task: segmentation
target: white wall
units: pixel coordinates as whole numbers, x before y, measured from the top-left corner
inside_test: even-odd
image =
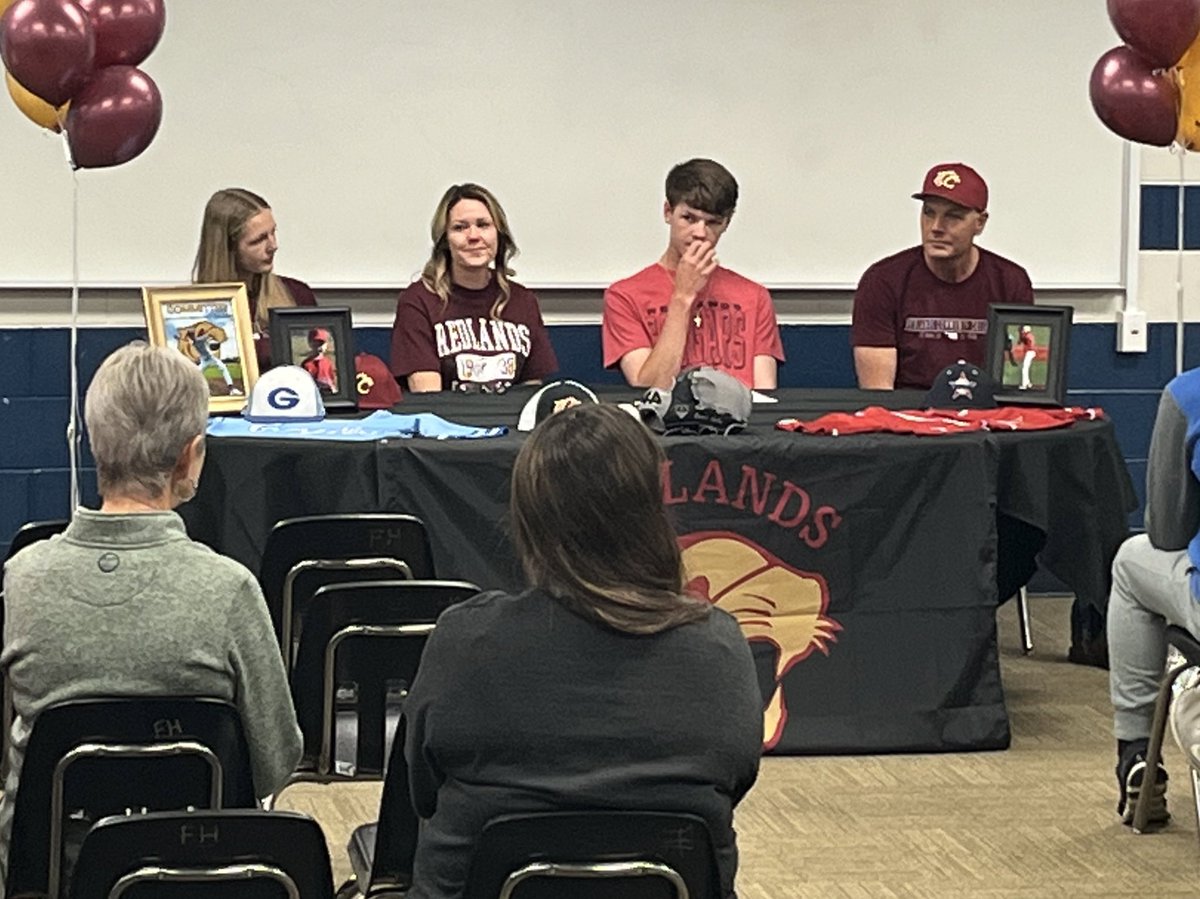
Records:
[[[913,193],[929,164],[963,158],[983,171],[994,191],[987,245],[1026,264],[1037,287],[1116,285],[1120,279],[1121,146],[1099,125],[1086,100],[1087,71],[1114,38],[1102,5],[1094,0],[1016,0],[948,6],[940,0],[698,0],[686,6],[653,0],[494,0],[465,9],[430,0],[381,0],[328,4],[273,0],[172,0],[164,40],[145,65],[164,94],[164,126],[145,156],[117,169],[79,173],[81,278],[84,284],[128,286],[183,280],[190,268],[203,201],[216,188],[241,183],[271,199],[281,225],[280,269],[321,286],[396,288],[419,270],[428,247],[427,221],[438,196],[453,180],[477,180],[494,188],[507,207],[523,251],[519,274],[530,285],[598,286],[636,269],[659,253],[662,180],[671,164],[697,154],[726,162],[742,182],[742,201],[721,255],[727,263],[770,285],[845,290],[870,261],[913,241]],[[69,281],[70,180],[56,143],[9,108],[0,117],[8,214],[0,217],[0,285],[45,285]],[[1087,228],[1068,227],[1062,208]]]

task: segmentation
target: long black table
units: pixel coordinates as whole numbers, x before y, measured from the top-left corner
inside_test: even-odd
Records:
[[[1084,601],[1102,609],[1107,597],[1109,565],[1137,502],[1109,422],[1095,420],[1052,431],[919,437],[888,434],[822,437],[777,431],[774,421],[872,405],[919,407],[920,394],[780,390],[778,404],[756,406],[747,432],[731,436],[665,437],[664,499],[674,517],[693,589],[737,616],[755,652],[765,704],[765,745],[777,752],[805,753],[993,749],[1008,746],[1009,732],[997,662],[995,611],[997,601],[1028,579],[1039,561]],[[505,523],[511,466],[524,436],[513,431],[502,437],[473,440],[388,439],[369,443],[211,437],[199,494],[184,510],[191,534],[257,571],[268,531],[281,518],[330,512],[403,511],[419,515],[429,527],[438,574],[514,591],[522,583]],[[459,423],[513,426],[530,389],[517,388],[505,396],[408,396],[397,412],[432,411]],[[607,390],[605,399],[630,400],[629,390]]]

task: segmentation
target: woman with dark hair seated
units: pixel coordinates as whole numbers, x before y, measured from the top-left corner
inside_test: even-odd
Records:
[[[135,343],[115,351],[100,366],[86,393],[85,420],[102,500],[100,511],[78,509],[65,533],[22,549],[6,565],[4,646],[0,662],[12,691],[13,720],[4,793],[0,805],[0,868],[5,868],[15,800],[26,746],[38,715],[49,706],[72,699],[132,696],[212,697],[236,703],[246,735],[256,795],[264,798],[282,786],[301,758],[301,739],[277,641],[263,595],[253,575],[241,565],[190,539],[175,508],[194,496],[203,464],[209,390],[201,371],[176,350]]]
[[[461,897],[475,843],[486,821],[501,814],[569,809],[636,809],[696,813],[706,820],[716,847],[724,894],[733,896],[737,858],[731,812],[757,778],[763,729],[762,702],[748,645],[731,615],[685,595],[680,551],[664,507],[659,475],[663,452],[641,422],[615,406],[588,404],[554,414],[535,429],[517,457],[512,476],[511,513],[516,550],[532,587],[521,594],[485,593],[445,611],[430,639],[406,705],[408,762],[414,806],[423,819],[410,897]]]

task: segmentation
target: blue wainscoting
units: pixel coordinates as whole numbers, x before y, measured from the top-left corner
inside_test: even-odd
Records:
[[[65,329],[2,329],[0,333],[0,504],[0,554],[4,553],[14,531],[26,521],[67,516],[69,482],[66,429],[69,389],[69,335]],[[1129,355],[1115,353],[1115,324],[1078,324],[1073,327],[1069,365],[1070,401],[1075,405],[1101,405],[1115,422],[1118,439],[1140,496],[1143,491],[1149,437],[1160,391],[1174,373],[1174,326],[1163,324],[1150,326],[1148,353]],[[782,386],[846,387],[854,385],[847,326],[791,325],[781,328],[788,361],[779,371]],[[599,327],[594,325],[561,325],[550,329],[563,374],[591,384],[619,382],[619,375],[601,368]],[[116,347],[142,335],[134,328],[85,329],[79,333],[80,385],[85,390],[99,362]],[[388,358],[389,336],[388,328],[366,328],[355,331],[358,348]],[[1200,364],[1200,323],[1186,327],[1187,367]],[[94,471],[85,451],[82,484],[85,503],[95,503]],[[1141,527],[1141,509],[1131,516],[1131,526]]]

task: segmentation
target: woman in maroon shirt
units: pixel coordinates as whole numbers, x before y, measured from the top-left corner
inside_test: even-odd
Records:
[[[405,378],[410,392],[430,392],[445,390],[501,392],[516,383],[537,383],[557,369],[557,361],[534,293],[511,279],[510,259],[518,252],[503,209],[491,193],[478,185],[468,183],[449,187],[439,203],[431,224],[432,252],[420,279],[400,293],[392,334],[391,371],[399,378]]]
[[[214,192],[205,207],[200,240],[192,276],[193,283],[209,283],[242,281],[247,287],[260,372],[269,369],[272,363],[268,328],[270,307],[316,306],[316,298],[309,286],[302,281],[276,275],[273,270],[273,260],[278,248],[276,225],[271,208],[265,199],[245,189],[231,188]]]

